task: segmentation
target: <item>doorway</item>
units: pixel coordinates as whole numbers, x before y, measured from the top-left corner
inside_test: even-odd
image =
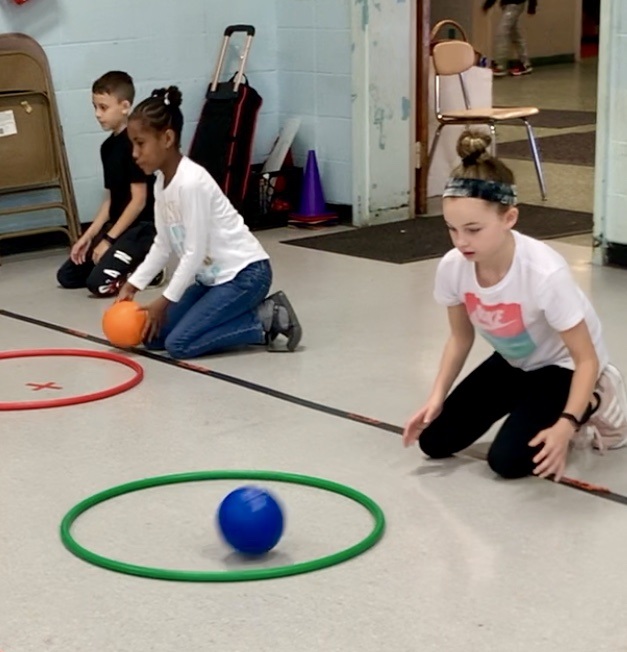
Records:
[[[582,17],[581,32],[580,55],[582,59],[598,57],[599,47],[600,6],[600,0],[582,0]]]

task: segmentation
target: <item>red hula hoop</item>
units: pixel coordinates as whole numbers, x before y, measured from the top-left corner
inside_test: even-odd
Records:
[[[36,350],[20,350],[0,352],[0,360],[31,357],[68,356],[102,359],[121,364],[133,370],[135,374],[132,378],[120,384],[110,388],[77,396],[35,401],[7,402],[0,402],[0,411],[37,409],[75,405],[104,399],[124,392],[136,386],[143,380],[144,374],[142,366],[136,362],[116,353],[92,350],[74,349],[40,349]]]

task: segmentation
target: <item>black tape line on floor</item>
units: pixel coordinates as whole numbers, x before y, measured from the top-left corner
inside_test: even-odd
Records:
[[[561,484],[585,493],[614,502],[627,506],[627,496],[613,492],[606,487],[567,477],[563,477],[560,481]],[[478,450],[475,446],[471,446],[462,453],[462,454],[473,459],[486,462],[487,458],[485,453]],[[545,479],[550,482],[554,481],[550,479]]]
[[[403,428],[358,414],[339,409],[273,389],[262,385],[213,370],[191,363],[172,359],[158,353],[137,347],[133,347],[125,350],[146,358],[180,369],[184,369],[225,382],[281,400],[330,415],[372,426],[376,428],[397,434],[402,434]],[[0,315],[26,323],[83,339],[93,343],[111,347],[110,343],[105,339],[72,329],[24,315],[0,309]]]
[[[261,385],[190,363],[176,360],[139,347],[134,347],[126,350],[143,357],[177,368],[187,370],[297,405],[323,413],[366,425],[395,434],[402,434],[403,428],[368,417],[305,399]],[[12,319],[82,339],[100,345],[111,347],[110,343],[105,339],[63,326],[3,309],[0,309],[0,315]],[[569,478],[562,478],[561,484],[594,496],[627,506],[627,496],[610,491],[608,488]],[[485,462],[486,456],[471,447],[461,454]]]

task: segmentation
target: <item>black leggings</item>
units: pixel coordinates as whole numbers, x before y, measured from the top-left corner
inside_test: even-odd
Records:
[[[549,366],[531,371],[524,371],[510,365],[496,352],[472,372],[452,391],[445,401],[442,412],[420,435],[419,444],[423,452],[433,458],[445,458],[465,449],[487,432],[491,426],[505,415],[509,415],[496,436],[488,454],[488,463],[494,472],[505,478],[517,478],[529,475],[535,467],[532,459],[541,447],[529,447],[528,443],[538,432],[553,425],[564,410],[570,390],[573,371],[557,366]]]
[[[95,238],[87,254],[86,263],[76,265],[70,258],[60,267],[57,273],[57,280],[62,287],[68,289],[87,288],[93,294],[100,297],[114,295],[119,287],[143,260],[149,251],[155,236],[155,228],[153,224],[148,222],[138,222],[125,231],[104,254],[96,266],[91,259],[93,250],[102,240],[106,228]]]

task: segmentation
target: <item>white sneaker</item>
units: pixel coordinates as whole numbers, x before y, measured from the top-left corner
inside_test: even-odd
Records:
[[[597,383],[595,395],[599,403],[589,420],[587,426],[593,437],[592,446],[600,450],[621,448],[627,444],[627,394],[624,381],[619,370],[612,365],[608,365],[603,371]]]

